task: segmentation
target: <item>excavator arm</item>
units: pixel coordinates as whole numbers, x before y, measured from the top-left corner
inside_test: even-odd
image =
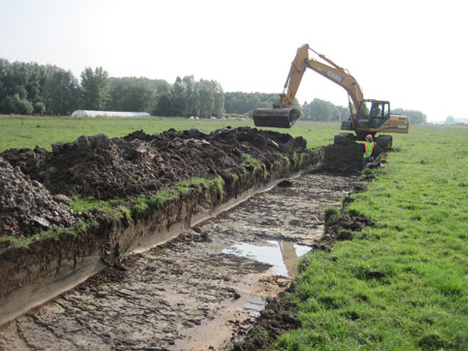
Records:
[[[287,127],[291,127],[300,115],[300,112],[296,110],[294,112],[288,111],[292,106],[295,97],[303,76],[307,68],[311,69],[345,89],[348,94],[350,108],[353,124],[361,101],[363,100],[363,94],[361,89],[355,78],[344,69],[337,65],[331,60],[309,48],[309,45],[306,44],[299,48],[293,61],[286,81],[284,86],[284,90],[280,97],[279,103],[275,104],[274,109],[258,109],[254,111],[254,120],[256,125],[278,127],[279,119],[283,119],[281,124]],[[326,62],[326,64],[316,59],[309,58],[309,49],[317,54],[319,58]],[[268,113],[272,113],[272,118],[268,120]],[[290,117],[297,117],[294,121]],[[282,112],[275,110],[276,109],[282,109]],[[258,120],[262,124],[257,124]]]

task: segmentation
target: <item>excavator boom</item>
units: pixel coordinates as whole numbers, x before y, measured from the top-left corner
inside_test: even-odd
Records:
[[[292,108],[292,105],[305,71],[309,68],[320,74],[326,78],[343,87],[351,98],[350,105],[351,114],[354,115],[363,97],[362,92],[356,80],[342,68],[336,64],[331,60],[309,48],[309,45],[305,44],[297,50],[296,56],[291,64],[290,70],[284,86],[284,91],[280,96],[280,101],[275,105],[273,109],[258,109],[254,111],[253,116],[254,122],[256,126],[264,126],[275,127],[279,125],[286,128],[290,128],[299,117],[294,120],[290,119],[290,115],[300,116],[300,111]],[[315,59],[309,59],[309,49],[317,54],[326,64]],[[281,108],[283,111],[276,111]]]

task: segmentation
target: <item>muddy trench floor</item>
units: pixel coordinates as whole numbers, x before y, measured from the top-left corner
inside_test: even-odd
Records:
[[[234,208],[183,233],[175,240],[147,251],[126,257],[116,266],[105,270],[74,289],[13,321],[0,330],[0,349],[5,350],[199,350],[222,349],[250,328],[268,301],[285,289],[297,269],[297,261],[323,233],[324,207],[329,204],[339,206],[342,198],[352,190],[357,178],[323,174],[308,174],[292,180],[290,186],[278,186],[267,192],[259,193]]]

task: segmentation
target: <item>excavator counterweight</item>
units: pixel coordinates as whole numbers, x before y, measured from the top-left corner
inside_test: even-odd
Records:
[[[299,110],[292,108],[259,108],[253,111],[253,118],[255,126],[264,127],[287,128],[291,128],[295,122],[299,119],[301,113]]]

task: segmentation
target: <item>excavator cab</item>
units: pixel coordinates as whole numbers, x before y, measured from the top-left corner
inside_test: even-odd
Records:
[[[354,131],[356,135],[355,136],[351,133],[340,133],[334,136],[334,144],[339,145],[347,145],[354,142],[356,140],[364,141],[368,134],[375,136],[376,133],[388,131],[390,129],[385,128],[385,123],[388,123],[391,117],[390,108],[390,103],[387,101],[374,100],[369,99],[360,101],[359,109],[354,117],[355,126],[353,126],[353,120],[351,119],[342,122],[341,129],[346,130]],[[380,147],[387,148],[392,146],[392,137],[388,135],[380,135],[374,139]],[[402,117],[402,121],[400,124],[403,126],[407,126],[407,121],[407,117]]]
[[[359,129],[375,128],[379,128],[390,116],[390,104],[388,101],[372,100],[365,100],[361,101],[360,105],[359,112],[356,117],[356,127]]]

